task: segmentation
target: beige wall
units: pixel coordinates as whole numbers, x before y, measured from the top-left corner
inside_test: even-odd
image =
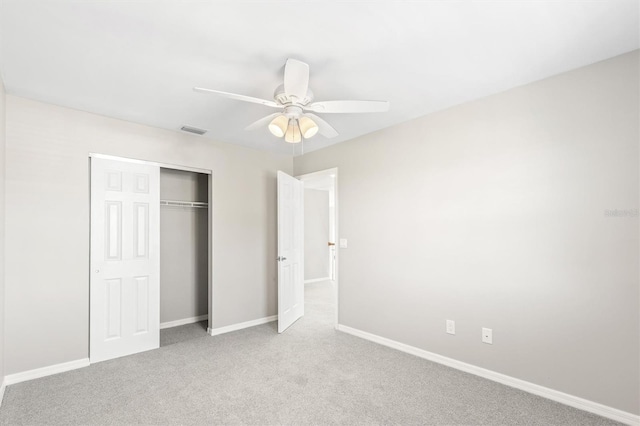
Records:
[[[4,326],[5,308],[5,151],[6,141],[5,137],[6,131],[5,115],[6,109],[6,100],[4,84],[0,77],[0,385],[2,384],[5,374],[4,362],[5,358],[5,348],[4,339],[5,331]]]
[[[304,280],[310,280],[324,278],[328,278],[330,274],[329,265],[329,248],[327,244],[329,240],[329,191],[310,189],[305,189],[304,196]]]
[[[297,175],[338,166],[339,170],[340,237],[349,239],[349,248],[340,250],[340,323],[407,344],[636,414],[640,413],[639,371],[639,247],[637,210],[639,206],[639,54],[635,52],[459,106],[296,158],[293,165]],[[493,328],[494,345],[481,344],[481,327]],[[456,320],[457,336],[445,335],[445,319]],[[607,217],[605,210],[628,210],[634,217]]]
[[[153,128],[8,95],[7,99],[6,208],[7,231],[6,306],[6,373],[9,374],[88,357],[88,337],[89,191],[89,153],[93,152],[196,167],[213,170],[214,186],[214,288],[213,327],[220,327],[276,314],[276,192],[275,174],[278,169],[291,174],[292,160],[187,134]]]

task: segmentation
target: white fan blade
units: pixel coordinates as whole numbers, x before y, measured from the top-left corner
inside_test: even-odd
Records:
[[[308,64],[294,59],[288,59],[285,66],[284,75],[284,87],[286,95],[295,96],[299,99],[304,99],[308,91],[309,75],[309,68]]]
[[[281,111],[277,113],[271,114],[256,121],[245,128],[248,131],[257,129],[262,127],[266,127],[273,119],[279,115],[281,115]]]
[[[308,113],[303,114],[312,119],[318,126],[318,132],[325,137],[332,138],[338,136],[338,132],[334,128],[321,118],[314,114]]]
[[[220,91],[198,87],[194,87],[193,90],[199,92],[206,93],[210,93],[237,100],[261,104],[266,106],[279,108],[282,107],[275,102],[253,97]]]
[[[306,106],[304,108],[315,112],[326,113],[359,113],[380,112],[384,112],[388,111],[390,107],[390,103],[386,101],[368,101],[346,100],[344,101],[334,101],[316,102]]]

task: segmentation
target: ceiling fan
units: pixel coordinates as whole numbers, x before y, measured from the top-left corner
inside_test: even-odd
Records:
[[[285,64],[284,75],[284,83],[276,88],[273,101],[215,90],[197,87],[192,88],[196,91],[214,94],[232,99],[260,104],[281,110],[256,121],[248,126],[245,130],[253,130],[267,125],[270,132],[277,137],[284,137],[285,141],[291,143],[297,143],[312,137],[318,133],[328,138],[332,138],[338,135],[337,131],[323,119],[312,113],[359,113],[384,112],[389,110],[390,104],[385,101],[344,100],[313,102],[314,96],[308,86],[309,82],[309,67],[306,63],[293,59],[288,59]]]

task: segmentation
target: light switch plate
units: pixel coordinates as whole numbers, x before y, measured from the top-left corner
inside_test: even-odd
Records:
[[[343,238],[340,238],[339,241],[339,247],[342,248],[347,248],[347,239]]]

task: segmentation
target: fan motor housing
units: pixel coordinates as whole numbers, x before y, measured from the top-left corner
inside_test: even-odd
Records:
[[[307,105],[313,101],[313,92],[308,88],[307,93],[304,98],[300,99],[295,96],[290,96],[286,94],[284,88],[284,83],[276,88],[274,95],[274,100],[280,104],[285,105]]]
[[[300,106],[294,105],[286,105],[283,112],[285,116],[289,119],[297,119],[303,115],[303,110]]]

